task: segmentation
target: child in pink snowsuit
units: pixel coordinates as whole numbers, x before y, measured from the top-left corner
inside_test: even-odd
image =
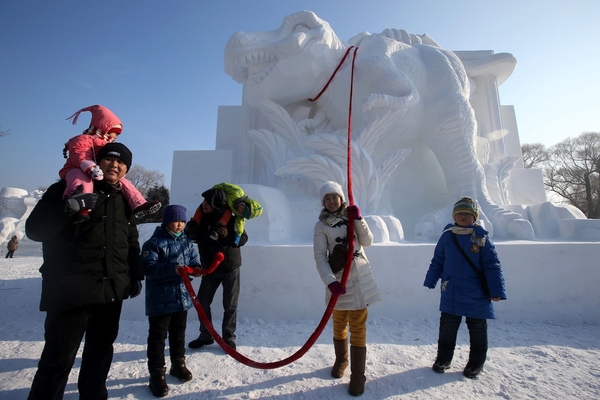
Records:
[[[74,126],[81,112],[88,111],[92,113],[91,125],[83,133],[72,138],[64,145],[63,154],[67,160],[59,173],[60,178],[66,180],[67,184],[63,197],[67,202],[67,210],[76,211],[81,219],[85,220],[90,209],[79,208],[79,202],[69,202],[70,198],[81,193],[93,193],[93,180],[103,180],[103,172],[96,163],[96,154],[105,144],[114,142],[123,130],[123,124],[110,109],[100,105],[94,105],[79,110],[67,119],[71,119]],[[131,182],[124,178],[120,182],[122,191],[135,215],[139,217],[154,213],[160,209],[161,203],[157,201],[147,201]]]

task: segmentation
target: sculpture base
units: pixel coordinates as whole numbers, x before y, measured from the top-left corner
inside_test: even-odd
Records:
[[[600,256],[599,243],[506,241],[495,242],[505,275],[508,300],[494,303],[497,318],[510,321],[535,321],[561,324],[576,323],[600,323],[600,292],[598,288],[600,281],[600,269],[596,266]],[[325,308],[325,289],[316,270],[311,245],[253,245],[249,243],[242,248],[242,279],[238,313],[238,318],[287,320],[320,319]],[[434,291],[423,287],[423,281],[436,244],[415,244],[373,245],[365,251],[371,263],[374,277],[381,292],[383,301],[369,308],[370,318],[411,319],[439,319],[439,285]],[[124,302],[124,318],[144,319],[144,296]],[[213,304],[213,314],[217,320],[222,316],[220,289]],[[196,290],[199,284],[197,279],[192,282]]]

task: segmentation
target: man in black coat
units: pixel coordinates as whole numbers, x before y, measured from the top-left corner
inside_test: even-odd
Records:
[[[186,224],[186,232],[197,242],[201,263],[205,268],[211,264],[216,253],[221,252],[225,258],[211,274],[203,275],[198,293],[198,300],[208,318],[212,322],[211,306],[215,293],[221,284],[223,287],[223,304],[224,312],[222,324],[222,337],[235,351],[236,343],[237,310],[240,288],[240,269],[242,262],[240,247],[244,245],[249,239],[244,229],[238,244],[235,243],[235,215],[231,217],[226,226],[219,226],[219,221],[227,206],[225,194],[222,190],[212,188],[202,193],[204,200],[201,204],[203,215],[198,225],[193,219]],[[188,344],[188,348],[195,349],[212,344],[214,340],[205,325],[201,321],[199,337]]]
[[[42,288],[40,310],[46,311],[45,330],[45,343],[28,399],[59,399],[63,396],[68,377],[84,334],[85,341],[78,381],[80,399],[107,399],[106,381],[113,355],[113,344],[117,336],[123,299],[140,295],[143,272],[139,257],[140,249],[135,219],[121,190],[119,181],[131,166],[132,154],[122,143],[108,143],[100,149],[97,156],[98,163],[104,174],[104,180],[94,181],[94,192],[71,197],[67,213],[63,196],[66,184],[63,179],[49,187],[26,221],[26,232],[29,239],[43,243]],[[91,209],[88,220],[80,221],[73,209],[78,207]]]

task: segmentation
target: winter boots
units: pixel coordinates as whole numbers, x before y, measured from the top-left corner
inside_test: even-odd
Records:
[[[365,374],[366,354],[366,347],[362,347],[350,346],[350,359],[351,374],[348,392],[353,396],[359,396],[363,394],[366,380]]]
[[[336,357],[334,364],[331,371],[331,376],[335,378],[339,378],[343,377],[345,371],[348,365],[348,339],[338,340],[334,338],[333,340],[334,344],[334,348]]]
[[[191,380],[193,378],[192,374],[186,366],[185,362],[185,358],[179,358],[181,359],[172,360],[171,363],[170,375],[171,375],[177,378],[182,382],[186,382]]]
[[[163,397],[167,395],[169,390],[168,386],[165,379],[166,367],[160,368],[154,368],[150,369],[150,389],[153,395],[157,397]]]
[[[151,200],[137,207],[133,210],[133,212],[136,217],[137,218],[141,218],[159,211],[162,205],[159,201],[155,200]]]
[[[438,373],[443,373],[448,369],[449,369],[451,365],[451,361],[445,361],[441,359],[438,357],[434,363],[432,367],[432,370]]]

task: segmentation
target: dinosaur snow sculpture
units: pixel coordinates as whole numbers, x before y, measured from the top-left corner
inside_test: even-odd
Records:
[[[350,60],[344,63],[320,98],[313,103],[306,100],[316,96],[325,85],[351,45],[357,47],[354,75],[353,116],[352,125],[357,144],[380,167],[393,158],[394,165],[387,170],[389,176],[408,153],[390,154],[390,150],[408,149],[417,142],[430,148],[441,168],[447,188],[447,202],[442,208],[424,213],[417,224],[414,236],[436,239],[448,220],[453,202],[464,195],[473,196],[481,205],[483,223],[499,237],[533,238],[531,224],[519,215],[494,204],[487,191],[485,173],[476,153],[477,121],[469,100],[471,88],[470,77],[493,73],[500,82],[511,74],[516,62],[511,54],[495,54],[489,57],[467,62],[461,61],[454,52],[440,48],[430,36],[409,34],[402,30],[388,29],[379,34],[362,33],[346,42],[342,41],[327,23],[308,10],[287,16],[278,30],[255,33],[238,32],[230,38],[225,51],[225,71],[235,80],[244,85],[244,101],[252,107],[263,111],[277,130],[287,124],[289,132],[295,131],[295,138],[276,139],[278,132],[262,131],[261,140],[279,140],[278,157],[273,166],[275,175],[290,173],[307,160],[315,161],[314,155],[333,143],[332,135],[345,136],[348,123],[348,107],[351,67]],[[382,195],[383,185],[358,188],[366,192],[378,191],[376,198]],[[282,144],[296,142],[293,151],[281,149]],[[379,179],[375,176],[364,180],[363,186]],[[374,201],[369,212],[377,212],[378,201]],[[280,110],[278,121],[271,117],[276,109]]]

